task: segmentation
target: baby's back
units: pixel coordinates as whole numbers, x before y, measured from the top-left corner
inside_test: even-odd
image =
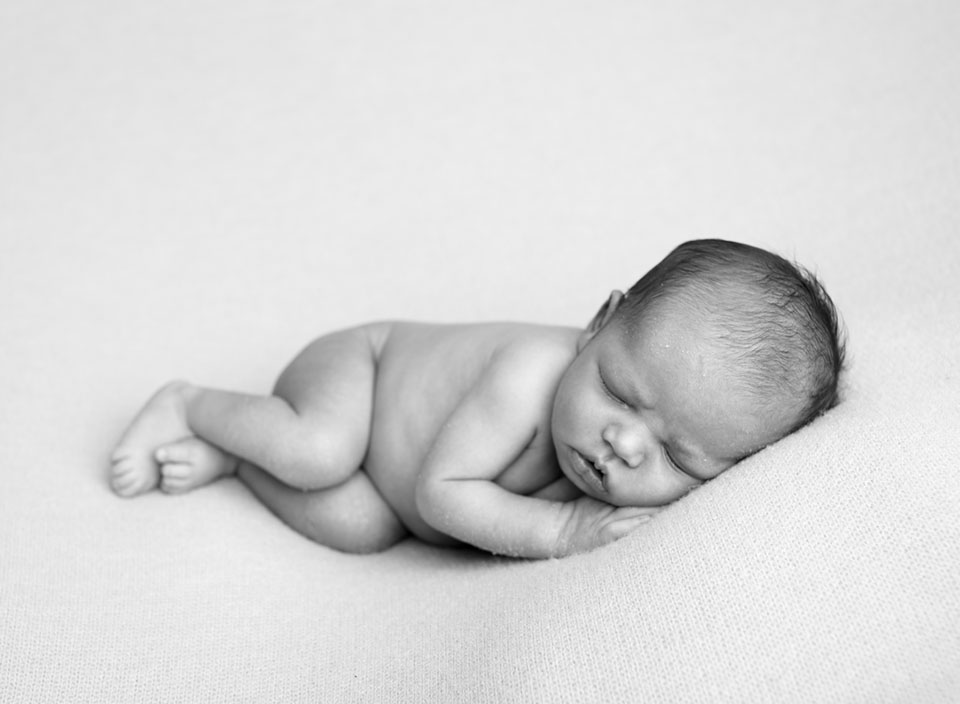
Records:
[[[503,350],[520,346],[543,358],[544,363],[537,366],[549,381],[548,387],[553,389],[574,355],[578,333],[577,329],[514,323],[496,323],[441,325],[406,322],[373,323],[365,328],[374,344],[377,363],[377,372],[370,442],[364,468],[383,496],[415,534],[436,542],[443,540],[421,520],[416,510],[414,492],[418,473],[440,430],[463,399],[477,384]],[[538,404],[541,410],[540,437],[548,442],[552,398],[521,400]],[[540,450],[550,454],[553,448],[544,446]]]

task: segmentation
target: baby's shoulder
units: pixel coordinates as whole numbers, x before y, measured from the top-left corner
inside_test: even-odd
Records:
[[[576,356],[577,331],[569,328],[529,325],[522,325],[505,335],[490,357],[487,376],[495,383],[503,384],[526,393],[552,393],[561,376]]]
[[[502,335],[502,342],[496,351],[503,362],[508,364],[542,366],[568,365],[576,355],[579,331],[573,328],[527,324],[513,324],[513,329],[507,334]]]

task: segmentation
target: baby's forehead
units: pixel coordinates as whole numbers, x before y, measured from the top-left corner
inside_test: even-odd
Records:
[[[623,326],[603,342],[608,348],[601,351],[623,381],[651,394],[655,388],[663,395],[672,397],[680,405],[690,405],[706,411],[727,412],[727,408],[715,408],[714,399],[724,399],[726,405],[735,404],[739,413],[758,414],[783,405],[765,393],[753,366],[739,354],[726,337],[727,331],[707,317],[694,315],[652,315],[636,330]]]
[[[704,355],[720,356],[723,350],[721,342],[729,330],[729,320],[721,321],[701,309],[675,302],[668,302],[648,308],[641,314],[623,320],[617,327],[617,343],[623,345],[639,354],[651,352],[651,348],[658,350],[670,350],[676,353],[694,350]]]

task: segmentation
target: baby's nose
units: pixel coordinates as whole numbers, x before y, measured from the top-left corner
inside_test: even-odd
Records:
[[[635,469],[641,465],[646,454],[645,449],[645,441],[642,432],[622,426],[616,426],[610,425],[603,431],[602,436],[604,440],[618,457],[630,468]]]

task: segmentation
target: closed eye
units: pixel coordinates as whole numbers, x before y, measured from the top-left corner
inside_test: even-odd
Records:
[[[693,480],[697,482],[698,485],[706,483],[710,478],[710,476],[705,477],[686,468],[674,459],[666,445],[663,445],[663,452],[669,464],[678,471]]]
[[[620,405],[629,409],[629,404],[624,401],[621,397],[611,390],[604,377],[601,369],[598,366],[598,374],[601,386],[607,396]]]
[[[669,463],[675,469],[686,476],[701,482],[700,479],[687,470],[675,460],[666,446],[663,446],[663,453]]]

